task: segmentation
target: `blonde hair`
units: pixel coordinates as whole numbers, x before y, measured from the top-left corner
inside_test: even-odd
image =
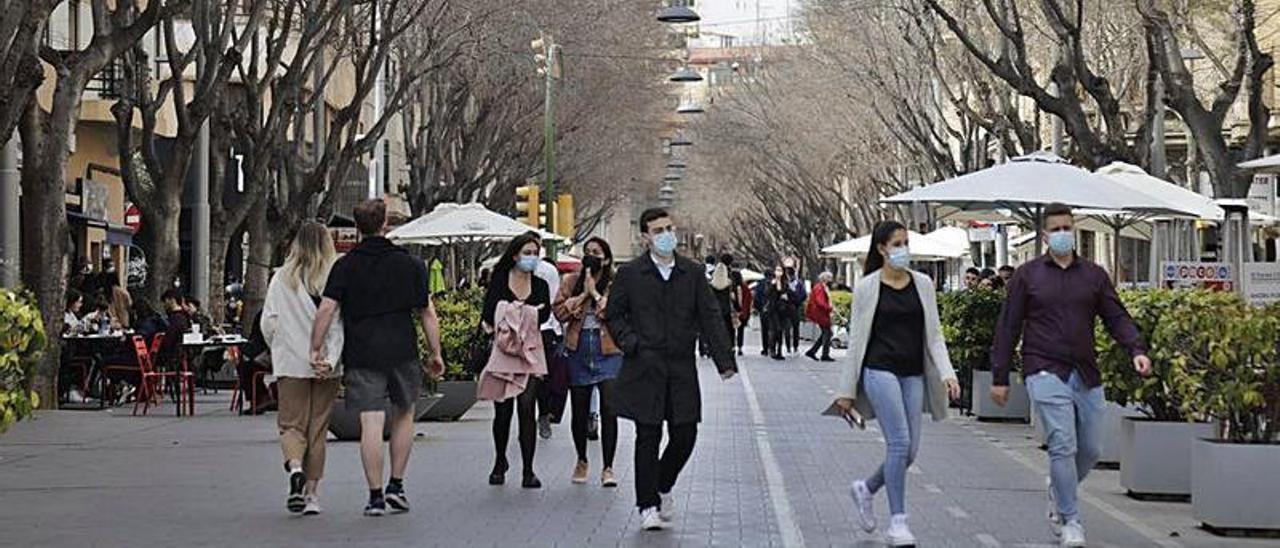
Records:
[[[327,228],[317,222],[306,222],[299,229],[294,239],[288,256],[278,275],[283,275],[285,283],[292,289],[297,289],[301,285],[309,295],[319,295],[323,292],[331,267],[335,260],[336,254],[332,238]]]

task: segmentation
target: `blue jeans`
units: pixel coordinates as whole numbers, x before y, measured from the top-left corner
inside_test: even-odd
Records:
[[[1050,459],[1051,486],[1060,519],[1065,522],[1079,519],[1077,488],[1097,463],[1101,455],[1102,425],[1104,414],[1104,392],[1102,387],[1089,388],[1074,371],[1067,382],[1050,372],[1040,372],[1025,379],[1028,392],[1044,428]]]
[[[924,391],[923,376],[900,377],[892,372],[864,368],[862,381],[864,390],[875,414],[886,442],[886,457],[883,463],[866,482],[869,490],[874,493],[887,486],[891,514],[905,514],[905,487],[907,470],[913,462],[919,450]]]

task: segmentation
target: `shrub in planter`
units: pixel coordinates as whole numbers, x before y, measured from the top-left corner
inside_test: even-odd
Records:
[[[1280,506],[1274,503],[1280,491],[1280,476],[1275,473],[1280,464],[1280,348],[1280,307],[1257,308],[1238,303],[1203,321],[1202,327],[1211,333],[1181,356],[1183,368],[1173,381],[1190,409],[1218,419],[1221,427],[1219,438],[1198,440],[1193,444],[1191,469],[1193,515],[1211,529],[1253,529],[1280,530]]]
[[[423,420],[458,419],[475,404],[474,375],[466,369],[475,345],[481,344],[484,338],[479,326],[484,294],[484,288],[472,288],[447,293],[436,298],[434,302],[440,322],[441,340],[445,365],[445,375],[440,382],[429,379],[424,381],[431,392],[445,394],[445,399],[423,416]],[[419,340],[425,347],[425,335]]]
[[[974,370],[985,371],[990,370],[990,354],[994,339],[996,325],[1004,300],[1004,293],[979,289],[968,291],[951,292],[939,295],[940,318],[943,332],[953,364],[963,390],[961,408],[969,409],[973,407],[972,383]],[[985,393],[978,396],[985,397]]]
[[[37,359],[44,349],[47,341],[40,312],[33,299],[29,294],[0,289],[0,433],[4,431],[15,422],[29,416],[40,403],[37,394],[29,389],[28,380]]]
[[[1191,491],[1191,452],[1194,439],[1212,432],[1212,426],[1201,422],[1205,417],[1191,408],[1177,383],[1185,374],[1186,356],[1211,343],[1218,336],[1214,326],[1226,315],[1243,309],[1243,304],[1234,294],[1203,291],[1173,290],[1123,291],[1119,294],[1150,350],[1153,367],[1151,376],[1142,377],[1135,370],[1127,350],[1115,344],[1100,321],[1097,327],[1096,341],[1099,367],[1108,400],[1124,406],[1133,406],[1144,417],[1124,419],[1119,440],[1105,440],[1120,445],[1121,484],[1130,495],[1185,498]]]
[[[848,328],[852,310],[852,292],[846,291],[831,291],[829,295],[832,307],[832,324],[833,328]]]

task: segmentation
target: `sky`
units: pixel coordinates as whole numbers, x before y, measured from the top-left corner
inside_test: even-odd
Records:
[[[786,16],[788,8],[796,10],[802,0],[699,0],[696,9],[702,17],[700,28],[704,36],[710,37],[716,34],[727,34],[736,36],[739,44],[755,44],[760,43],[756,20],[758,4],[760,22],[769,43],[776,43],[787,36],[788,20]]]

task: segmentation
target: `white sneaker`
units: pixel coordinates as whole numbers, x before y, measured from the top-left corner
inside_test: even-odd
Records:
[[[1046,516],[1050,523],[1052,532],[1055,537],[1060,537],[1062,534],[1062,522],[1058,514],[1056,506],[1056,501],[1054,495],[1051,478],[1046,478],[1047,494],[1048,502]]]
[[[876,531],[877,525],[873,507],[873,496],[866,484],[865,480],[857,480],[850,486],[850,493],[855,505],[859,524],[864,531],[868,533]]]
[[[1064,525],[1061,530],[1061,546],[1066,547],[1083,547],[1087,545],[1086,543],[1084,529],[1081,523],[1077,520],[1072,520]]]
[[[313,494],[311,495],[307,495],[305,499],[305,504],[303,512],[303,515],[318,515],[323,511],[318,502],[318,497]]]
[[[642,530],[649,531],[656,531],[665,529],[667,525],[666,521],[661,517],[659,509],[650,507],[646,508],[641,511],[642,520],[641,525]]]
[[[915,546],[916,540],[907,525],[907,514],[897,514],[892,516],[888,530],[886,531],[885,540],[888,545],[892,547],[903,546]]]
[[[660,518],[666,521],[673,521],[676,515],[674,500],[673,496],[669,493],[660,493],[660,497],[661,503],[659,509]]]

